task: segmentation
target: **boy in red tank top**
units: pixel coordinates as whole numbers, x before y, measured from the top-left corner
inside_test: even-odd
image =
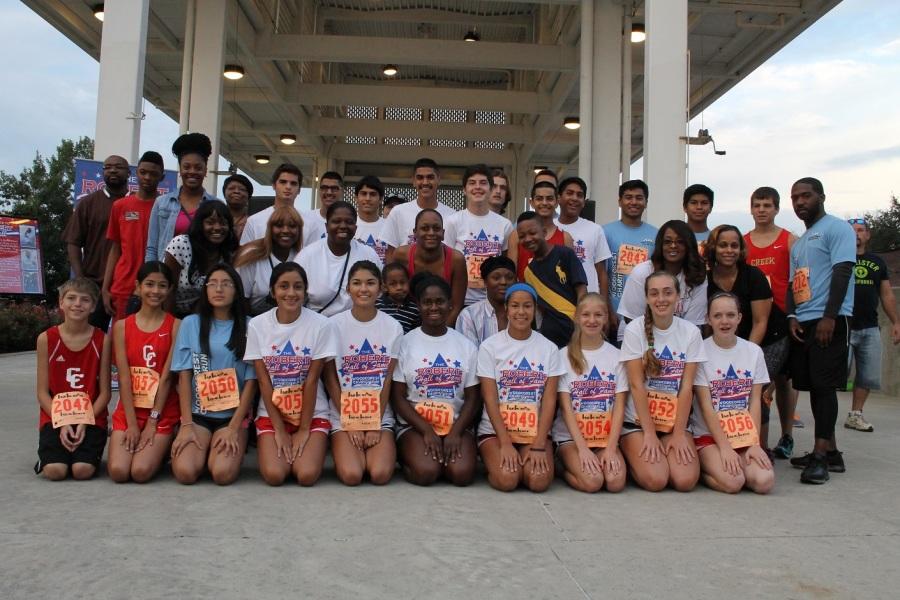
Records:
[[[53,481],[65,479],[70,470],[74,479],[89,479],[94,475],[100,463],[107,437],[107,407],[110,397],[110,344],[103,331],[90,325],[88,320],[99,300],[99,289],[95,283],[83,277],[78,277],[63,284],[59,289],[59,306],[64,318],[63,322],[40,334],[37,340],[37,399],[40,407],[38,461],[34,471]]]
[[[744,236],[747,249],[747,263],[758,268],[766,275],[773,293],[773,301],[783,312],[785,308],[790,262],[790,248],[798,238],[789,231],[774,224],[780,207],[780,196],[773,187],[760,187],[751,194],[751,211],[755,224],[755,228]],[[772,399],[773,391],[778,408],[782,434],[772,453],[779,458],[790,458],[793,450],[792,430],[795,425],[802,428],[802,422],[795,417],[797,393],[791,389],[789,374],[781,373],[770,373],[773,382],[764,393],[764,400],[768,397],[769,402],[764,402],[760,436],[763,447],[767,448],[768,420],[768,406]]]
[[[540,217],[545,233],[545,238],[550,245],[574,247],[572,236],[558,227],[554,221],[558,204],[557,190],[554,183],[542,180],[535,183],[532,188],[530,203],[533,211]],[[533,257],[533,253],[528,250],[520,243],[517,231],[514,229],[510,235],[508,245],[507,256],[513,260],[517,267],[517,281],[524,281],[524,270]]]

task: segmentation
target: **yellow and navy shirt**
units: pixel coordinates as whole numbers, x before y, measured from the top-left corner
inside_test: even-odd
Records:
[[[542,313],[542,321],[539,331],[559,347],[567,345],[573,332],[574,326],[573,319],[577,302],[577,285],[587,285],[587,279],[583,268],[574,251],[566,246],[551,246],[548,255],[542,259],[533,258],[525,269],[524,281],[534,287],[538,294],[538,304]]]

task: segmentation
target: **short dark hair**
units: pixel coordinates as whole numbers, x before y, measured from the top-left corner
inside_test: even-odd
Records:
[[[438,218],[443,228],[443,216],[440,212],[435,209],[430,208],[426,208],[420,210],[416,215],[414,222],[414,227],[418,227],[418,225],[422,217],[426,214],[435,214]]]
[[[392,195],[385,198],[383,203],[383,207],[387,208],[388,207],[392,207],[397,205],[406,203],[407,199],[396,195]]]
[[[777,190],[772,187],[764,186],[756,189],[751,195],[751,204],[753,199],[771,199],[776,209],[780,209],[780,196]]]
[[[512,197],[512,192],[510,180],[507,174],[501,168],[496,168],[491,171],[491,176],[492,188],[493,186],[493,178],[498,177],[502,178],[505,180],[507,188],[503,206],[499,214],[504,214],[507,207]]]
[[[642,179],[635,179],[633,180],[625,181],[619,186],[618,193],[618,197],[622,198],[625,192],[632,189],[641,189],[644,193],[645,198],[649,200],[649,187]]]
[[[525,211],[519,215],[516,220],[517,225],[525,221],[530,220],[540,220],[540,219],[536,212],[532,211]]]
[[[709,200],[711,206],[714,206],[714,191],[707,186],[702,184],[692,184],[685,189],[683,196],[683,207],[686,206],[690,198],[694,195],[705,195]]]
[[[351,203],[343,200],[337,200],[329,206],[326,210],[326,221],[330,219],[336,210],[342,209],[346,209],[350,211],[355,221],[358,217],[356,209]]]
[[[379,178],[371,175],[368,175],[361,178],[354,188],[354,196],[358,196],[363,187],[368,187],[378,192],[379,197],[384,197],[384,187]]]
[[[142,162],[147,162],[158,165],[162,171],[164,169],[164,162],[162,156],[158,152],[152,151],[145,151],[137,163],[139,164]]]
[[[486,177],[490,188],[494,187],[491,172],[487,165],[482,163],[480,164],[470,165],[465,170],[462,179],[463,185],[464,187],[470,177],[480,174]]]
[[[282,163],[274,170],[272,178],[272,184],[274,185],[277,181],[280,175],[284,173],[287,173],[296,175],[302,187],[303,176],[301,171],[296,165],[289,163]]]
[[[331,179],[336,180],[340,182],[341,186],[343,186],[343,177],[338,173],[334,171],[328,171],[319,176],[319,181],[326,179]]]
[[[807,184],[811,186],[814,191],[820,195],[825,195],[824,189],[823,185],[821,181],[815,178],[811,177],[803,177],[795,182],[794,185],[801,184]]]
[[[483,280],[487,279],[488,275],[495,270],[505,268],[516,274],[516,265],[508,256],[502,255],[488,257],[481,265],[479,270]]]
[[[559,183],[557,190],[558,194],[561,195],[564,189],[570,185],[575,184],[579,186],[586,197],[587,193],[587,186],[585,181],[579,177],[575,176],[571,176],[573,177],[568,177]]]
[[[253,186],[249,179],[245,176],[240,174],[233,174],[224,180],[222,190],[224,196],[225,191],[231,182],[236,182],[244,186],[247,191],[249,197],[252,197],[253,193]]]
[[[546,181],[542,181],[534,184],[531,190],[531,197],[533,198],[537,190],[543,188],[548,188],[553,190],[555,196],[557,189],[555,185],[550,182]]]
[[[545,168],[536,172],[533,179],[537,179],[539,176],[546,175],[553,177],[554,181],[558,181],[558,176],[554,171],[550,169]]]
[[[439,172],[439,168],[436,162],[430,158],[424,157],[419,159],[414,163],[413,170],[414,171],[420,168],[428,168],[432,169],[436,172]]]

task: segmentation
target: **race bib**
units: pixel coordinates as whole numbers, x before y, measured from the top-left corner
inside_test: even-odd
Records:
[[[415,410],[420,416],[431,425],[437,435],[441,436],[447,435],[450,431],[454,421],[454,411],[451,403],[429,400],[416,403]]]
[[[719,423],[733,449],[738,449],[759,444],[759,436],[754,422],[748,410],[744,409],[742,410],[729,410],[718,413]]]
[[[538,420],[537,403],[510,403],[506,402],[500,404],[501,417],[513,443],[521,443],[526,444],[533,443],[537,435],[537,426]]]
[[[380,429],[381,421],[381,413],[380,390],[376,389],[360,389],[358,390],[344,390],[341,394],[341,406],[340,419],[342,431],[376,431]]]
[[[57,393],[51,400],[51,413],[52,425],[54,429],[69,425],[94,425],[95,421],[93,408],[91,400],[87,393],[79,391]]]
[[[796,269],[792,283],[792,289],[794,301],[798,305],[806,302],[810,300],[812,296],[809,279],[809,267],[800,267]]]
[[[676,408],[677,408],[677,396],[673,393],[648,389],[647,392],[648,405],[651,418],[657,432],[666,433],[671,433],[674,428]],[[636,423],[640,425],[640,419],[636,417]]]
[[[467,268],[468,289],[484,289],[485,285],[481,275],[480,269],[482,264],[489,257],[481,255],[469,255],[465,257]]]
[[[577,424],[582,436],[587,444],[589,448],[606,448],[611,428],[611,422],[609,412],[585,412],[575,414]]]
[[[636,265],[646,261],[648,257],[648,250],[642,246],[627,244],[621,244],[618,249],[617,258],[616,269],[619,274],[625,275],[629,275]]]
[[[215,412],[233,409],[239,405],[239,394],[236,373],[234,368],[228,368],[219,370],[203,372],[196,375],[195,378],[197,393],[202,412]]]
[[[295,426],[299,426],[301,422],[301,414],[303,399],[303,384],[274,388],[271,396],[273,403],[281,414],[283,419]]]
[[[133,405],[137,408],[152,409],[153,407],[159,384],[159,375],[153,368],[133,366],[130,369]]]

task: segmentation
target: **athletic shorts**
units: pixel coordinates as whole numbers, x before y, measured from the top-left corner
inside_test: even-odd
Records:
[[[854,387],[872,390],[879,390],[881,386],[882,351],[880,330],[876,327],[850,331],[850,355],[855,363],[855,372]]]
[[[160,415],[157,427],[157,433],[164,435],[172,434],[175,426],[180,422],[180,407],[178,402],[171,401],[166,403]],[[127,422],[124,408],[120,399],[117,407],[112,416],[112,427],[113,431],[125,431],[127,428]],[[138,428],[143,431],[151,409],[134,407]]]
[[[838,316],[835,320],[835,325],[831,342],[827,347],[820,347],[815,338],[815,330],[819,319],[800,323],[804,331],[802,343],[791,339],[790,368],[794,389],[801,391],[810,391],[812,387],[823,388],[843,389],[847,382],[849,338],[848,316]]]
[[[781,374],[788,360],[790,349],[789,339],[783,336],[782,338],[768,345],[761,348],[770,379],[772,379],[777,375]]]
[[[699,451],[709,446],[715,445],[716,443],[712,435],[706,434],[694,438],[694,442],[697,450]]]
[[[484,434],[478,435],[476,439],[477,447],[480,447],[485,442],[491,439],[496,439],[497,435],[494,433],[490,433],[488,434]],[[514,443],[514,446],[519,447],[531,444],[527,443]],[[548,435],[547,442],[552,444],[552,440]]]
[[[275,432],[271,419],[267,416],[260,416],[255,420],[257,436],[265,434],[274,434]],[[319,432],[328,435],[331,430],[331,423],[328,419],[318,418],[313,418],[310,425],[310,433]],[[286,433],[293,434],[298,430],[299,426],[283,421]]]
[[[622,432],[621,430],[620,438],[630,434],[642,431],[642,427],[636,423],[627,421],[623,421]],[[665,433],[657,432],[657,436],[669,435]],[[686,429],[687,432],[691,434],[690,429]]]
[[[47,423],[39,432],[38,461],[34,467],[35,473],[40,473],[45,465],[57,463],[65,464],[70,466],[76,463],[84,463],[99,467],[106,443],[107,437],[106,429],[91,425],[86,426],[84,438],[82,442],[72,453],[64,447],[60,439],[60,429],[54,429],[51,423]]]
[[[192,414],[192,421],[196,426],[200,426],[207,430],[212,434],[228,426],[231,422],[231,418],[215,418],[197,414]],[[250,420],[249,417],[245,417],[241,424],[241,429],[248,429]]]

